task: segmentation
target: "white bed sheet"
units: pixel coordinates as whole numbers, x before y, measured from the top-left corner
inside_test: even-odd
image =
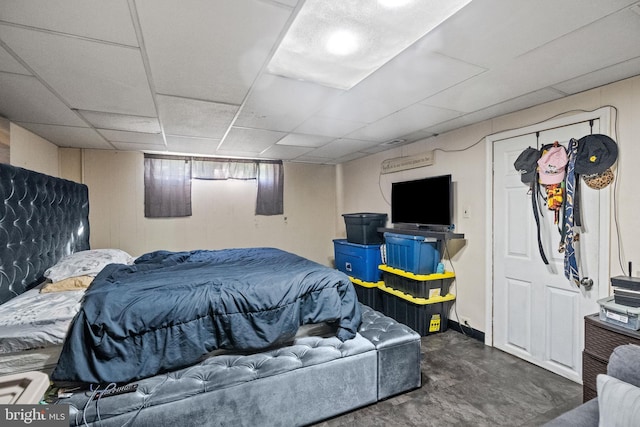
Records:
[[[47,293],[40,293],[40,285],[0,305],[0,357],[25,351],[62,345],[71,322],[79,309],[84,290]]]

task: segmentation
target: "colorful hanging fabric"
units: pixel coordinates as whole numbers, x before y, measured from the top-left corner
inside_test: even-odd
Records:
[[[575,172],[575,164],[577,152],[578,141],[572,138],[569,143],[568,150],[569,159],[567,168],[566,179],[566,198],[564,212],[564,239],[560,246],[562,250],[564,247],[564,273],[566,278],[573,281],[579,287],[580,281],[576,257],[574,244],[578,239],[579,235],[574,235],[574,198],[576,185]]]
[[[563,205],[564,183],[559,183],[557,184],[550,184],[545,186],[545,190],[547,195],[547,208],[554,212],[554,224],[558,225],[559,221],[560,211]]]

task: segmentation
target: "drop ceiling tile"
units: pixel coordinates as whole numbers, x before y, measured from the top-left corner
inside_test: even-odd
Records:
[[[56,145],[60,147],[83,148],[106,149],[113,149],[113,147],[98,134],[95,130],[85,127],[78,127],[30,123],[18,122],[17,124],[29,130]]]
[[[517,111],[557,99],[561,98],[563,94],[557,90],[546,88],[541,90],[526,94],[522,96],[482,109],[424,129],[423,131],[435,134],[441,134],[448,131],[486,120]]]
[[[303,155],[295,159],[297,163],[298,162],[317,164],[335,164],[335,163],[332,159],[325,157],[319,157],[307,155]]]
[[[154,80],[158,92],[168,94],[240,105],[268,57],[273,46],[293,10],[279,5],[260,1],[244,0],[207,2],[191,0],[177,2],[173,0],[138,0],[136,3]]]
[[[533,50],[521,56],[502,67],[491,70],[426,99],[423,103],[444,108],[466,112],[477,111],[526,94],[582,75],[586,70],[603,68],[640,56],[640,20],[639,16],[628,10],[609,16],[549,43],[542,48]],[[594,50],[598,55],[589,55]]]
[[[350,96],[354,96],[364,99],[375,99],[384,102],[395,110],[411,105],[427,97],[446,89],[485,71],[484,68],[437,53],[424,51],[415,46],[411,46],[350,91]]]
[[[219,149],[221,150],[248,153],[259,154],[267,148],[279,141],[285,134],[281,132],[270,131],[266,130],[233,127],[228,134]]]
[[[343,92],[315,84],[276,76],[264,74],[256,82],[235,123],[236,126],[259,128],[288,132],[294,129],[321,107],[326,101]]]
[[[0,72],[14,73],[15,74],[31,75],[31,73],[24,67],[8,52],[0,45]]]
[[[167,136],[167,149],[172,152],[181,153],[190,153],[194,155],[215,155],[220,141],[219,139],[189,137]]]
[[[346,139],[338,139],[330,143],[312,151],[307,156],[313,157],[338,158],[367,148],[377,144],[367,141],[351,139]]]
[[[55,3],[55,7],[51,7],[52,3],[50,0],[3,0],[0,4],[0,15],[4,21],[37,28],[117,43],[133,46],[137,46],[137,40],[129,10],[128,2],[124,0],[67,0]]]
[[[0,38],[18,55],[72,107],[80,109],[146,116],[154,116],[156,112],[139,49],[95,42],[4,25],[0,25]]]
[[[273,145],[264,151],[258,156],[261,158],[274,159],[287,160],[291,160],[295,159],[300,156],[304,155],[312,151],[312,148],[308,147],[287,146]]]
[[[367,125],[367,122],[362,122],[343,120],[336,118],[323,117],[315,115],[307,120],[295,129],[295,132],[307,134],[320,135],[337,138],[342,137],[350,133]]]
[[[415,104],[376,122],[354,132],[348,135],[349,138],[353,138],[381,142],[387,141],[441,122],[449,120],[462,114],[460,112],[418,104]]]
[[[580,76],[554,85],[552,87],[566,94],[574,94],[596,87],[638,75],[640,68],[640,58],[637,58],[626,61],[592,72]]]
[[[126,151],[143,151],[166,152],[167,150],[164,144],[149,144],[129,142],[112,142],[112,144],[117,150]]]
[[[452,57],[487,68],[499,66],[530,51],[591,23],[637,1],[633,0],[591,1],[586,8],[584,0],[542,0],[531,2],[512,2],[501,0],[476,0],[469,4],[458,13],[442,24],[419,42],[422,48],[446,53]]]
[[[157,117],[148,117],[125,115],[93,111],[79,110],[78,112],[90,123],[96,128],[105,129],[120,130],[147,133],[157,133],[161,132],[159,123]]]
[[[158,95],[157,99],[160,118],[166,134],[186,136],[207,137],[221,139],[231,124],[239,106],[191,99],[172,96]]]
[[[320,110],[316,114],[315,116],[332,118],[356,122],[372,123],[398,110],[394,105],[390,105],[384,101],[363,97],[362,94],[352,95],[348,92],[330,101]]]
[[[145,116],[155,116],[155,110],[141,57],[138,49],[88,41],[81,39],[0,25],[0,38],[15,52],[73,108]]]
[[[311,135],[294,133],[290,133],[277,142],[277,145],[293,146],[304,147],[309,147],[316,148],[324,145],[335,138],[330,137],[315,135]]]
[[[86,126],[83,120],[79,117],[65,105],[34,77],[16,74],[0,73],[0,115],[16,122],[20,121],[45,124],[51,124],[75,126]]]
[[[346,155],[334,160],[334,164],[338,164],[347,162],[359,159],[367,156],[369,155],[365,152],[357,152]]]
[[[158,133],[145,133],[125,131],[102,129],[98,129],[98,132],[111,142],[119,142],[143,144],[164,145],[162,134]]]

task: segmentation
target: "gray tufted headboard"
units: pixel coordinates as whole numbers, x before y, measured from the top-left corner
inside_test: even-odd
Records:
[[[0,304],[24,292],[40,282],[46,269],[54,264],[64,256],[82,250],[89,249],[89,230],[88,215],[89,211],[88,190],[86,185],[50,176],[5,164],[0,164],[0,198],[4,201],[0,206]]]

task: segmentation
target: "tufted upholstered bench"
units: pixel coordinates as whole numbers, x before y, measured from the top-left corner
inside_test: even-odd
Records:
[[[325,338],[313,336],[296,338],[291,345],[252,354],[223,354],[210,357],[191,367],[137,381],[137,391],[90,401],[90,392],[79,392],[57,403],[70,405],[70,425],[131,426],[189,426],[240,425],[253,426],[280,425],[285,426],[304,425],[322,420],[420,386],[420,336],[409,328],[362,304],[363,322],[356,338],[343,342],[334,337]]]

